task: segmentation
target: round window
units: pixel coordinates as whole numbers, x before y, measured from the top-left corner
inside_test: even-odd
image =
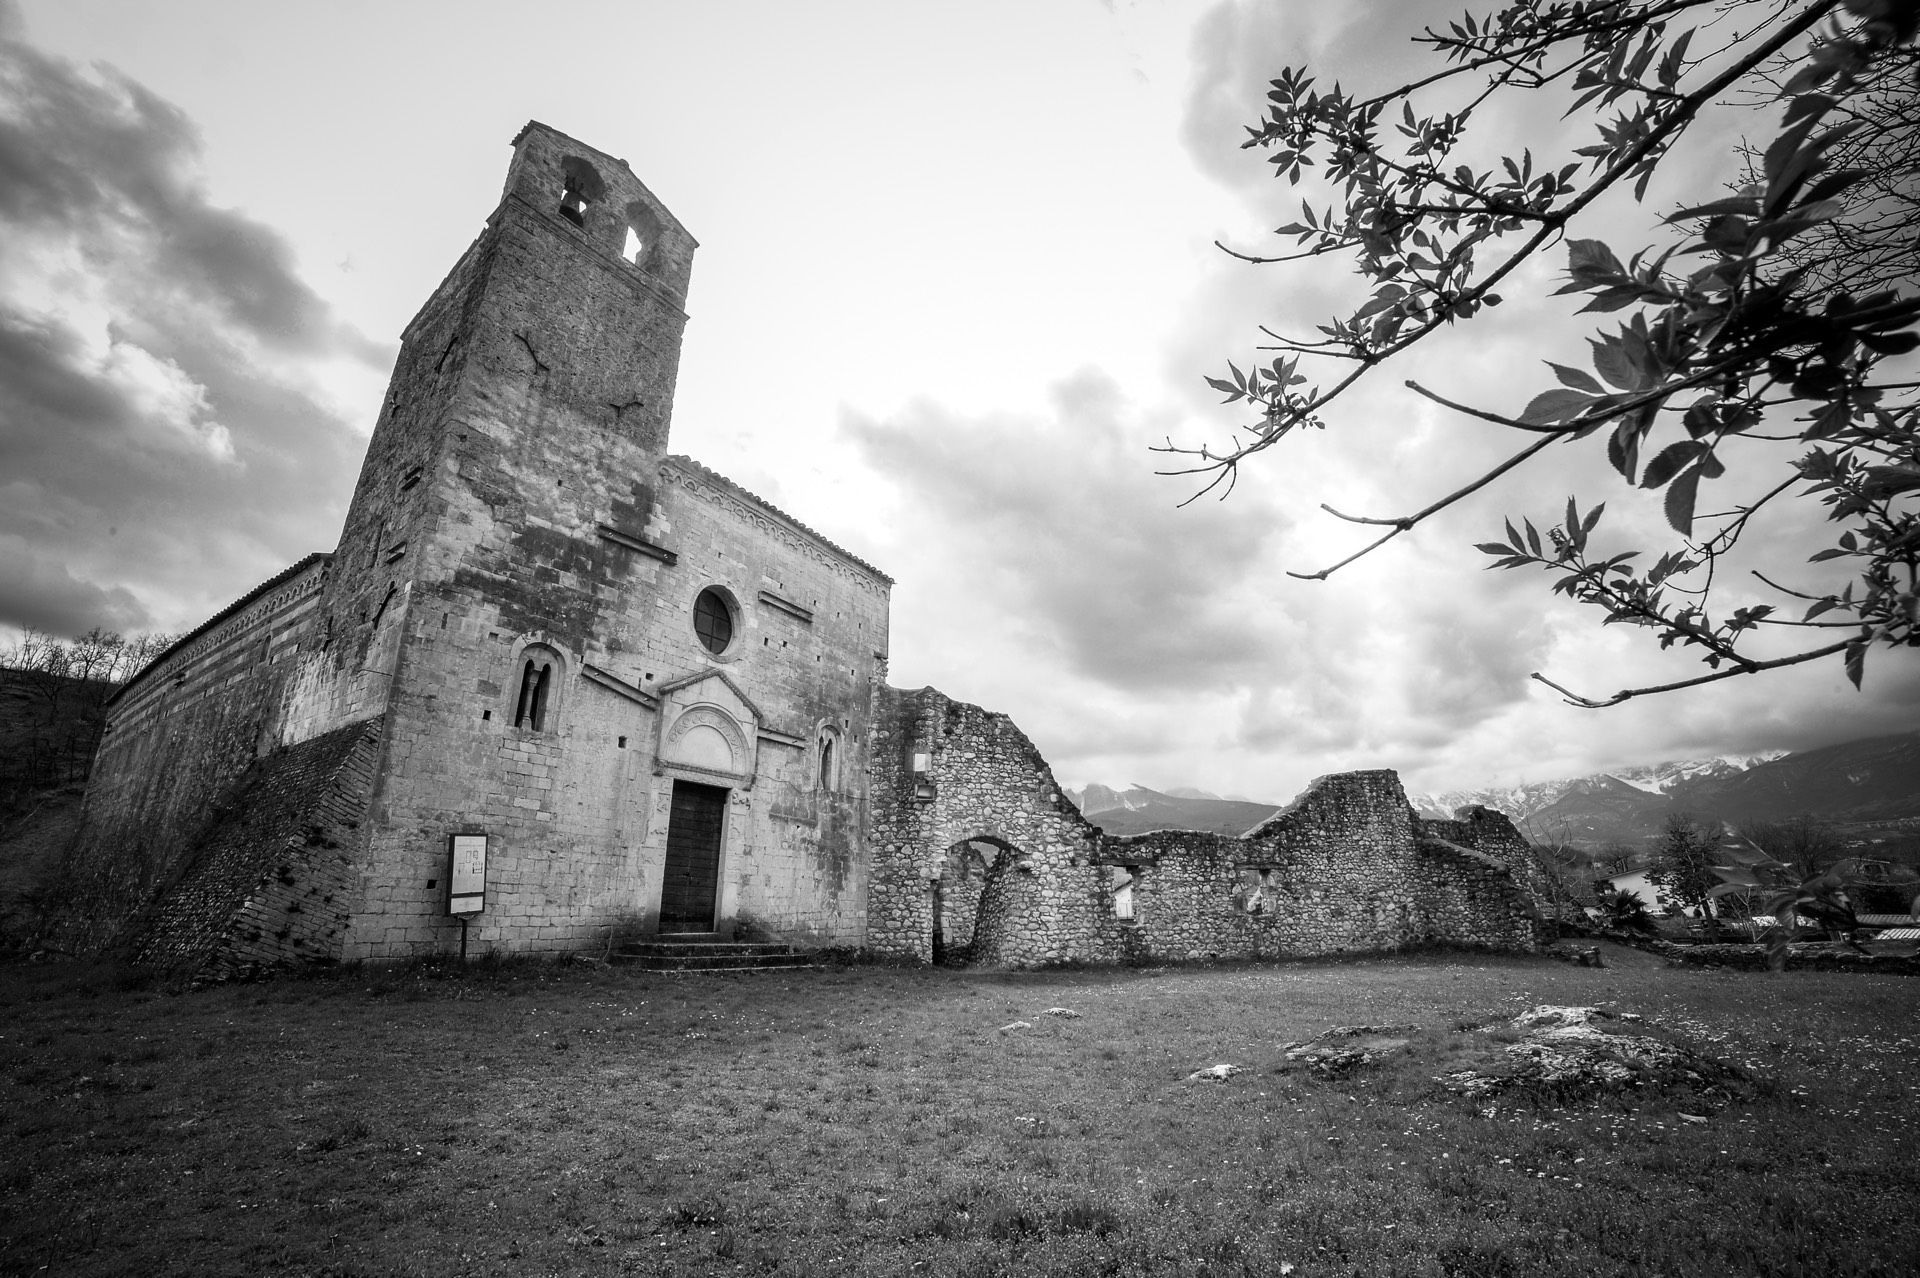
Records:
[[[697,635],[705,648],[716,656],[724,654],[732,643],[735,631],[735,622],[732,607],[725,593],[718,588],[708,587],[697,596],[694,606],[694,624]]]

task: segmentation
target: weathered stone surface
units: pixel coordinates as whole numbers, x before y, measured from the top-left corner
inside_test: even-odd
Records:
[[[1497,1068],[1450,1072],[1437,1080],[1444,1089],[1469,1098],[1491,1097],[1511,1091],[1543,1091],[1556,1096],[1571,1097],[1645,1089],[1694,1092],[1719,1100],[1751,1081],[1746,1071],[1680,1042],[1621,1028],[1642,1023],[1639,1016],[1597,1008],[1542,1005],[1528,1010],[1512,1020],[1510,1028],[1524,1032],[1521,1039],[1504,1047],[1505,1062]]]
[[[874,748],[873,890],[869,910],[869,946],[929,960],[937,929],[948,951],[963,950],[976,962],[1029,965],[1051,962],[1238,959],[1391,950],[1435,941],[1524,950],[1536,945],[1533,906],[1505,862],[1485,851],[1439,838],[1413,815],[1396,775],[1385,771],[1342,774],[1317,780],[1300,799],[1242,838],[1178,830],[1118,838],[1103,835],[1064,797],[1044,759],[1008,717],[952,700],[934,690],[881,690]],[[1493,846],[1519,841],[1506,819],[1488,812],[1471,821],[1438,823],[1447,833]],[[1122,914],[1116,887],[1123,887],[1131,912]]]
[[[1195,1071],[1187,1076],[1187,1082],[1224,1082],[1236,1075],[1244,1072],[1243,1068],[1229,1063],[1222,1063]]]
[[[379,755],[381,724],[376,720],[339,729],[257,760],[194,837],[191,857],[156,897],[152,910],[133,925],[129,948],[136,961],[197,970],[209,977],[224,978],[340,957],[353,898],[354,866],[365,844],[362,822]]]
[[[1359,1068],[1372,1065],[1404,1051],[1410,1044],[1411,1026],[1344,1026],[1331,1029],[1309,1040],[1287,1043],[1282,1046],[1282,1059],[1287,1065],[1302,1066],[1323,1079],[1339,1078]]]

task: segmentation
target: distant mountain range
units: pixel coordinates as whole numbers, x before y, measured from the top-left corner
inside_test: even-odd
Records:
[[[1278,810],[1278,805],[1223,798],[1189,787],[1163,792],[1136,785],[1120,791],[1095,783],[1080,791],[1067,790],[1088,820],[1109,834],[1124,835],[1167,829],[1196,830],[1235,836],[1244,834]]]
[[[1658,836],[1669,814],[1677,812],[1739,824],[1807,813],[1844,825],[1920,822],[1920,732],[1851,742],[1793,754],[1777,752],[1662,763],[1534,784],[1408,796],[1416,811],[1428,816],[1449,816],[1460,807],[1481,804],[1507,814],[1535,841],[1559,841],[1593,849],[1610,844],[1642,845]],[[1160,829],[1191,829],[1241,835],[1277,810],[1279,805],[1216,797],[1190,788],[1163,792],[1136,785],[1120,791],[1094,784],[1079,792],[1068,791],[1091,822],[1116,835]]]

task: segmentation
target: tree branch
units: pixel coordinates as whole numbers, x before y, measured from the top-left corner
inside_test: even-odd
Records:
[[[1503,474],[1521,464],[1556,440],[1559,436],[1547,436],[1535,442],[1466,485],[1411,515],[1385,519],[1350,516],[1323,505],[1323,509],[1348,522],[1390,526],[1390,531],[1371,544],[1335,564],[1312,573],[1301,573],[1289,571],[1287,575],[1304,580],[1326,580],[1335,572],[1371,552],[1441,510],[1486,486]]]
[[[1705,675],[1662,685],[1624,689],[1603,700],[1592,699],[1573,692],[1535,671],[1530,677],[1561,694],[1569,704],[1583,708],[1598,709],[1613,706],[1635,697],[1658,694],[1701,685],[1730,678],[1798,664],[1843,652],[1858,640],[1846,640],[1825,647],[1778,659],[1753,663],[1747,666],[1718,671]]]

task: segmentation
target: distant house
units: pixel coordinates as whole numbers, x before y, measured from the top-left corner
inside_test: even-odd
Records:
[[[1874,939],[1882,941],[1920,941],[1920,926],[1911,914],[1859,913],[1855,916],[1862,927],[1875,929]]]
[[[1595,882],[1596,891],[1612,891],[1621,892],[1637,897],[1649,911],[1663,911],[1678,904],[1661,887],[1650,880],[1648,870],[1636,870],[1631,872],[1600,879]],[[1681,906],[1679,911],[1689,917],[1698,917],[1701,912],[1692,908]]]

